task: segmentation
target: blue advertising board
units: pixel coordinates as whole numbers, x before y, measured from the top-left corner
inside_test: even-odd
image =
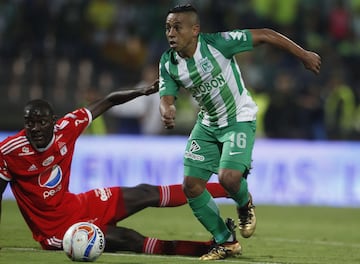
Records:
[[[254,149],[253,158],[253,167],[248,179],[250,189],[257,204],[338,206],[345,207],[360,207],[360,143],[354,142],[344,142],[296,141],[257,139]],[[158,185],[182,183],[183,175],[182,160],[187,137],[177,136],[160,136],[156,137],[134,136],[85,136],[80,137],[77,143],[73,160],[70,187],[71,191],[77,193],[100,187],[120,185],[121,186],[132,186],[142,183],[146,183]],[[8,187],[4,195],[3,199],[13,199],[11,191]],[[210,181],[217,181],[217,176],[213,175]],[[219,202],[231,202],[226,198]]]

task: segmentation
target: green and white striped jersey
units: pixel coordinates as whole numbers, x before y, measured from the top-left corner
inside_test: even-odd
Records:
[[[198,121],[207,126],[220,127],[225,127],[232,123],[244,121],[251,121],[256,120],[257,106],[251,97],[244,84],[239,67],[234,57],[238,53],[253,49],[251,33],[247,30],[234,30],[229,32],[207,33],[200,33],[197,46],[195,53],[192,58],[182,58],[174,50],[170,49],[163,54],[160,61],[159,70],[160,74],[159,79],[159,90],[160,96],[169,95],[176,96],[181,86],[189,91],[198,103],[200,108],[198,116]]]

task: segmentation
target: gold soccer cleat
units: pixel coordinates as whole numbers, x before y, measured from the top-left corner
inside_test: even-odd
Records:
[[[249,192],[250,199],[247,205],[242,208],[237,208],[237,212],[239,217],[239,225],[240,233],[242,237],[247,238],[251,237],[255,231],[256,227],[256,222],[255,207],[252,202],[252,197],[250,193]]]
[[[241,247],[240,243],[236,241],[237,242],[229,243],[225,243],[221,245],[219,245],[210,250],[209,253],[206,254],[200,257],[200,260],[219,260],[224,259],[230,256],[234,256],[241,255]]]
[[[228,257],[234,256],[241,255],[242,251],[241,245],[240,244],[236,239],[235,227],[234,220],[229,218],[227,218],[225,222],[229,230],[232,232],[233,240],[232,242],[227,242],[220,245],[218,245],[213,248],[206,254],[200,257],[200,260],[219,260],[224,259]]]

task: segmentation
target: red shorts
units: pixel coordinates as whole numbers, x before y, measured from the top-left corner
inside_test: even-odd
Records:
[[[39,236],[44,239],[35,239],[39,241],[43,249],[50,250],[58,250],[62,248],[62,238],[66,231],[72,224],[83,221],[95,223],[105,234],[108,225],[116,225],[117,222],[127,217],[128,215],[126,211],[122,191],[120,187],[113,187],[111,188],[102,188],[96,189],[83,193],[75,195],[69,203],[67,207],[72,209],[73,212],[69,215],[67,220],[62,219],[56,229],[51,231],[51,236],[47,235],[45,239],[43,234]]]

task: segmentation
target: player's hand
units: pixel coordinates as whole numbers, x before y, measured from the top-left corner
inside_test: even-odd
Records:
[[[316,74],[319,74],[320,72],[321,62],[321,58],[317,53],[309,51],[306,51],[304,56],[302,58],[303,63],[306,69],[310,70]]]
[[[162,103],[160,106],[161,119],[166,129],[171,129],[175,127],[175,123],[176,109],[175,105],[170,105],[164,106]]]
[[[158,79],[154,81],[151,86],[145,87],[144,86],[143,91],[144,95],[149,95],[155,93],[159,91],[159,81]]]

